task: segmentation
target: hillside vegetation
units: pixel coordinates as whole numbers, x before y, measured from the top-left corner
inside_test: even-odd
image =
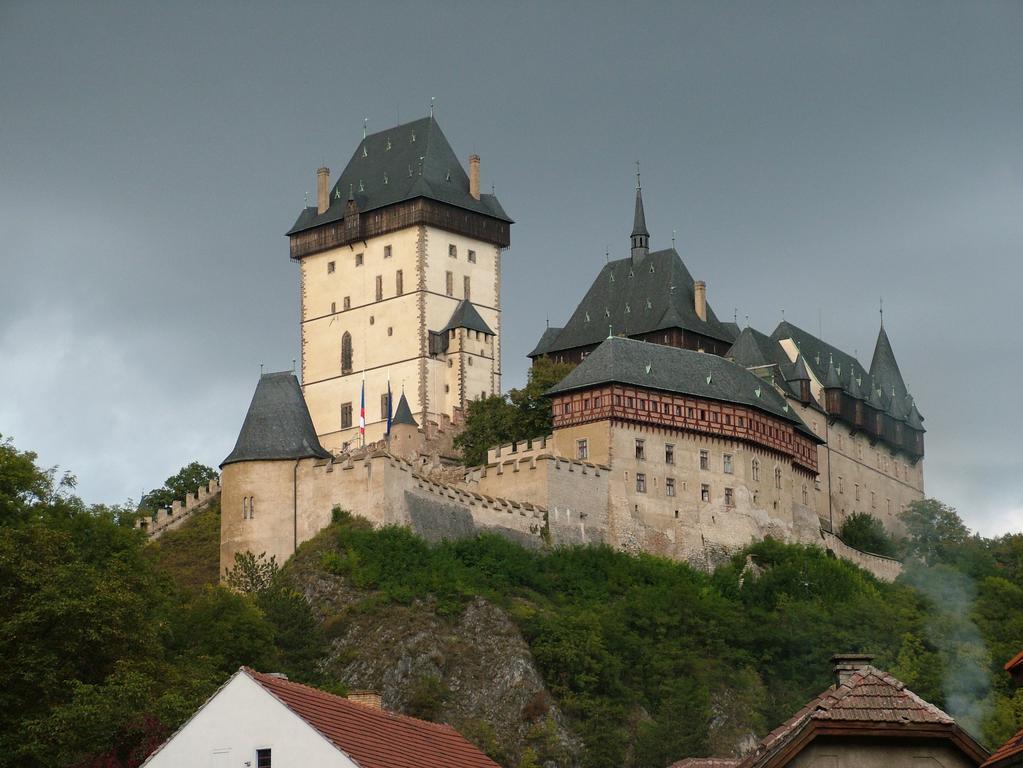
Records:
[[[634,557],[599,547],[533,552],[492,536],[431,546],[402,528],[371,529],[363,519],[343,512],[279,572],[257,557],[242,565],[249,592],[240,594],[215,584],[217,509],[211,508],[153,545],[132,528],[128,509],[86,506],[73,495],[73,481],[37,467],[34,456],[5,442],[0,451],[0,765],[134,766],[243,663],[343,693],[346,687],[378,687],[390,705],[415,715],[452,722],[505,766],[568,765],[662,767],[683,756],[731,753],[783,720],[830,682],[828,655],[835,651],[864,650],[926,698],[950,710],[989,745],[1004,739],[1020,724],[1023,699],[1012,696],[999,665],[1016,652],[1023,636],[1023,535],[990,540],[943,534],[949,515],[922,515],[917,538],[919,559],[896,584],[885,584],[817,549],[762,542],[710,575],[655,557]]]

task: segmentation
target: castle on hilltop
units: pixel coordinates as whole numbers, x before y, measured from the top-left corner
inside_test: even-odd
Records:
[[[849,355],[785,321],[769,335],[719,320],[708,302],[706,283],[694,279],[675,248],[651,251],[638,173],[633,227],[628,255],[606,263],[564,326],[547,328],[530,354],[576,365],[551,391],[554,431],[521,444],[492,447],[485,466],[460,467],[451,447],[470,401],[501,392],[501,257],[510,242],[511,220],[495,197],[480,193],[480,157],[470,155],[467,174],[432,116],[364,137],[333,187],[326,167],[317,171],[317,206],[304,208],[288,235],[301,280],[301,382],[292,372],[261,375],[235,447],[222,465],[221,570],[241,551],[265,552],[281,561],[328,523],[336,505],[381,524],[405,524],[433,541],[492,529],[531,545],[604,542],[625,551],[657,553],[709,568],[749,542],[768,537],[821,545],[890,579],[899,572],[898,562],[851,549],[836,536],[843,520],[853,512],[868,512],[896,532],[904,505],[923,497],[923,420],[901,376],[886,330],[881,326],[869,370]]]

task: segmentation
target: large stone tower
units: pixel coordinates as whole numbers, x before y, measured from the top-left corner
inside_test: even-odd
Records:
[[[289,232],[291,258],[301,265],[301,303],[302,389],[319,439],[325,448],[335,452],[354,445],[359,437],[360,403],[364,383],[366,441],[381,439],[386,427],[386,396],[389,380],[395,404],[402,389],[421,424],[458,416],[470,400],[500,391],[500,271],[502,250],[510,244],[510,220],[494,196],[479,193],[479,156],[471,155],[468,176],[432,116],[364,137],[333,188],[329,183],[329,169],[318,169],[317,206],[305,208]]]

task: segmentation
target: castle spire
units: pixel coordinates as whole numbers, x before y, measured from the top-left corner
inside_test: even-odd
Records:
[[[631,253],[634,261],[645,257],[648,253],[649,234],[645,220],[645,214],[642,196],[639,163],[636,162],[636,194],[633,230],[631,236]]]

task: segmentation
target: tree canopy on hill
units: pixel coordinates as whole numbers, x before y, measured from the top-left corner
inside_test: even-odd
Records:
[[[957,713],[988,744],[1000,743],[1018,728],[1023,699],[1013,695],[999,665],[1018,651],[1023,631],[1023,536],[961,537],[945,511],[912,533],[914,547],[937,541],[895,584],[886,584],[816,548],[762,541],[711,574],[651,556],[634,557],[599,546],[535,552],[495,536],[429,545],[402,527],[376,530],[359,518],[342,514],[280,571],[260,561],[242,562],[237,581],[252,590],[244,594],[208,584],[168,555],[175,539],[160,553],[113,508],[86,505],[73,495],[74,478],[37,465],[35,455],[0,441],[0,755],[18,765],[134,766],[242,664],[285,672],[294,680],[335,688],[316,663],[325,656],[324,627],[299,591],[305,578],[322,585],[325,573],[341,577],[355,600],[333,610],[407,617],[413,609],[454,621],[477,595],[503,608],[520,630],[552,696],[584,744],[578,761],[586,768],[662,768],[679,757],[729,753],[742,738],[774,727],[829,683],[828,655],[835,650],[865,651],[926,699]],[[509,768],[565,760],[545,738],[541,712],[535,732],[541,736]],[[420,713],[444,713],[446,684],[440,679],[416,690],[410,700]],[[178,539],[197,552],[210,549],[210,524],[199,535]]]
[[[174,501],[180,501],[186,499],[187,495],[208,484],[219,477],[218,472],[209,466],[193,461],[166,480],[163,486],[144,494],[139,504],[139,508],[151,511],[170,506]]]

